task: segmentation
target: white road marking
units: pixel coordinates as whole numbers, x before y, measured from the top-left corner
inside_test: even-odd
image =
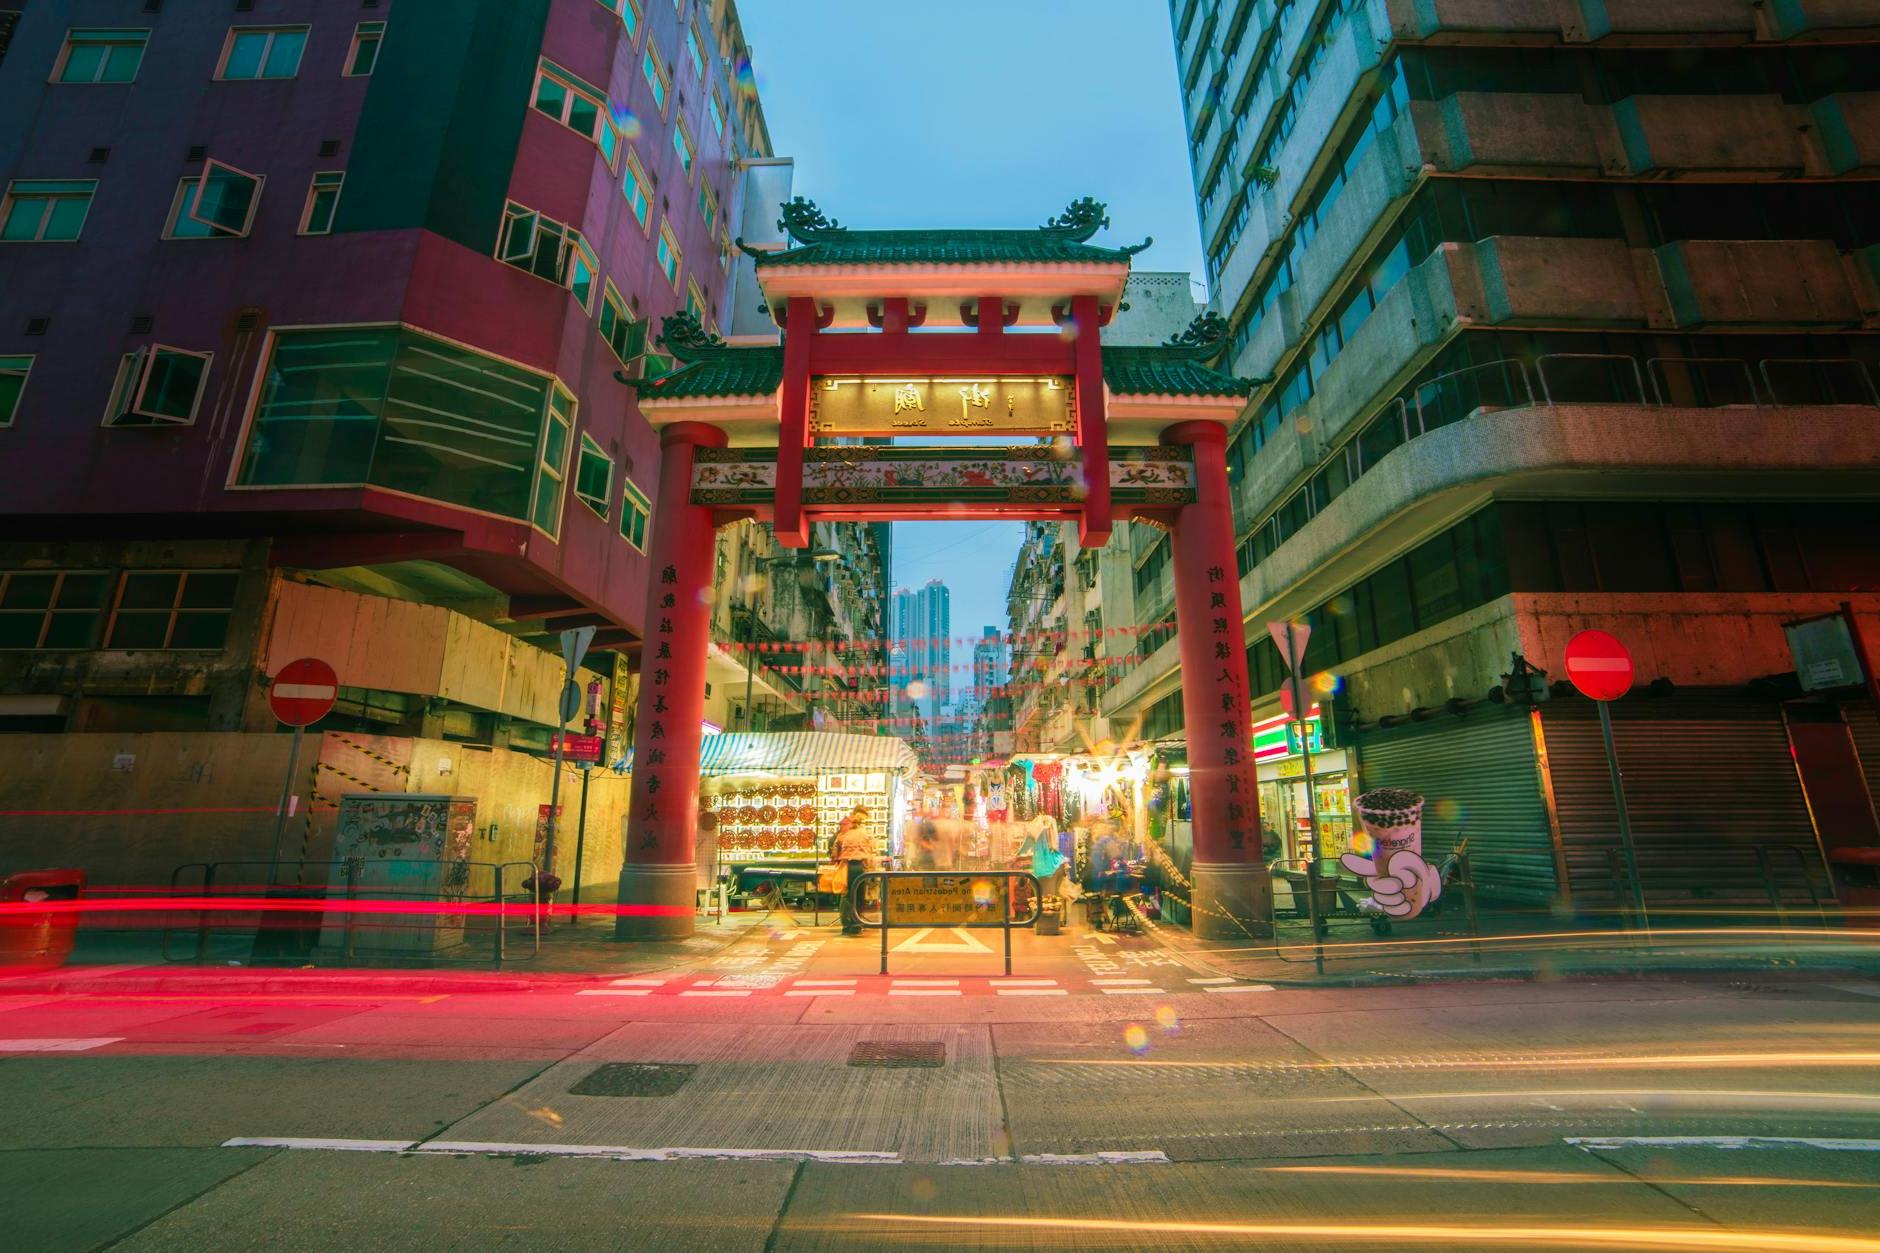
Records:
[[[663,986],[669,981],[669,977],[629,977],[610,980],[611,986],[643,986],[656,987]]]
[[[784,992],[784,996],[795,997],[855,996],[855,988],[817,988],[815,989],[800,989],[788,990]]]
[[[999,996],[1068,996],[1068,990],[1061,988],[1011,987],[1000,987],[995,990]]]
[[[1635,1136],[1569,1137],[1564,1142],[1589,1150],[1635,1147],[1677,1148],[1682,1147],[1736,1149],[1805,1148],[1831,1151],[1880,1152],[1880,1140],[1858,1139],[1726,1136]]]
[[[893,1164],[902,1161],[899,1153],[845,1150],[709,1148],[677,1147],[648,1148],[606,1145],[436,1141],[425,1142],[353,1139],[322,1139],[287,1137],[242,1137],[223,1141],[223,1147],[273,1147],[289,1149],[391,1153],[516,1155],[598,1158],[643,1161],[667,1161],[693,1159],[741,1159]]]
[[[93,1037],[89,1038],[32,1038],[0,1039],[0,1053],[76,1052],[85,1051],[120,1042],[123,1037]]]
[[[962,996],[960,989],[921,988],[905,988],[895,987],[890,989],[888,995],[893,996]]]
[[[1118,942],[1115,937],[1103,932],[1093,932],[1092,935],[1095,940],[1099,942],[1115,946]]]
[[[1225,993],[1232,994],[1245,993],[1268,992],[1275,990],[1271,985],[1245,984],[1238,984],[1229,986],[1211,986],[1204,988],[1207,993]]]
[[[247,1137],[228,1139],[221,1147],[270,1147],[294,1150],[312,1150],[370,1152],[401,1152],[411,1149],[417,1142],[405,1140],[336,1139],[290,1137]]]
[[[1027,1154],[1020,1157],[1020,1162],[1030,1165],[1114,1165],[1137,1164],[1168,1164],[1170,1160],[1163,1151],[1155,1150],[1139,1151],[1112,1151],[1083,1154]]]
[[[1153,981],[1146,979],[1102,978],[1095,978],[1090,981],[1094,986],[1105,987],[1137,986],[1149,984]]]
[[[947,928],[957,938],[956,942],[929,941],[925,938],[932,934],[937,928],[922,928],[915,931],[905,940],[894,947],[894,952],[970,953],[989,954],[994,951],[965,928]]]
[[[1191,978],[1187,980],[1190,984],[1201,985],[1209,985],[1230,984],[1236,981],[1231,977]]]
[[[857,983],[857,979],[799,979],[794,981],[794,986],[801,988],[822,987],[852,987]]]
[[[955,979],[898,978],[892,980],[892,987],[955,987],[959,986],[959,980]]]
[[[656,990],[651,987],[629,988],[585,989],[576,992],[576,996],[649,996]]]
[[[1160,995],[1163,990],[1153,986],[1145,987],[1105,987],[1100,989],[1104,994],[1111,995],[1152,994]]]
[[[685,990],[679,993],[680,997],[747,997],[751,995],[751,989],[720,989],[714,988],[708,989],[694,988]]]
[[[1051,979],[995,977],[990,981],[994,987],[1052,987],[1057,986],[1057,980]]]

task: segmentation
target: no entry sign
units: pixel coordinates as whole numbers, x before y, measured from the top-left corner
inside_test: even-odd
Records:
[[[1626,694],[1633,685],[1634,665],[1630,653],[1620,641],[1604,631],[1586,630],[1575,635],[1568,643],[1565,653],[1565,667],[1568,678],[1580,693],[1596,701],[1605,702],[1618,699]]]
[[[328,663],[315,658],[303,658],[285,665],[275,677],[269,692],[270,706],[276,717],[287,726],[304,727],[319,721],[331,710],[336,700],[338,687],[336,673]]]

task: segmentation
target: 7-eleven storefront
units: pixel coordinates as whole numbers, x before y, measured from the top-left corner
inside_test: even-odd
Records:
[[[1336,856],[1351,847],[1353,782],[1347,750],[1325,750],[1319,706],[1314,705],[1306,722],[1300,723],[1282,714],[1253,722],[1252,736],[1265,844],[1271,849],[1276,837],[1279,849],[1269,855],[1290,860],[1316,856]],[[1316,805],[1318,841],[1314,848],[1312,815]],[[1311,781],[1306,780],[1307,748],[1310,752]]]

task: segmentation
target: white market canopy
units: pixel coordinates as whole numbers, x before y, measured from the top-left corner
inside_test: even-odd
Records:
[[[918,768],[918,759],[910,747],[900,738],[825,732],[740,733],[708,734],[701,743],[700,768],[701,776],[762,775],[797,777],[833,772],[888,771],[909,775]],[[633,756],[631,749],[616,770],[631,770]]]

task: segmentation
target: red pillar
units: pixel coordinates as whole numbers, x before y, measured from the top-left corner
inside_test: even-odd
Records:
[[[1073,347],[1078,430],[1077,435],[1087,490],[1080,519],[1079,542],[1081,547],[1103,547],[1112,531],[1112,515],[1105,392],[1101,353],[1101,310],[1096,296],[1077,296],[1072,298],[1070,330],[1075,337]]]
[[[810,441],[809,421],[812,347],[813,337],[817,334],[819,312],[812,298],[792,297],[787,300],[784,331],[784,369],[780,389],[779,440],[774,507],[774,532],[780,545],[799,549],[808,545],[809,528],[802,509],[802,481],[803,453]]]
[[[1175,425],[1162,433],[1164,444],[1189,446],[1193,451],[1196,500],[1178,510],[1172,532],[1172,557],[1194,835],[1194,929],[1202,938],[1233,939],[1266,932],[1268,886],[1263,862],[1257,786],[1252,754],[1246,644],[1225,448],[1226,428],[1213,422],[1197,421]]]
[[[656,906],[672,913],[621,914],[616,921],[617,936],[634,939],[682,937],[692,935],[695,894],[694,850],[715,531],[711,509],[690,502],[696,448],[725,446],[725,432],[703,423],[678,423],[663,429],[660,476],[649,550],[649,572],[628,821],[619,896],[621,905]]]

